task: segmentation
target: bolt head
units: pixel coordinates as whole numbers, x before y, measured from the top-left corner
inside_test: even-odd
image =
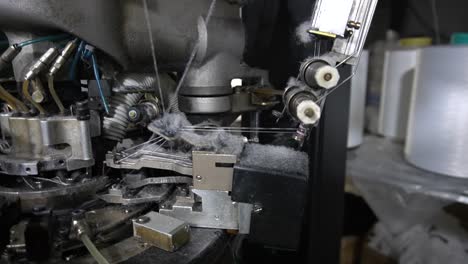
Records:
[[[136,222],[142,224],[148,223],[151,219],[149,218],[151,217],[146,216],[142,216],[138,218],[137,218]]]
[[[198,175],[197,174],[196,178],[199,182],[200,181],[202,180],[202,176]]]
[[[45,98],[44,94],[40,91],[34,91],[31,96],[34,102],[38,103],[42,103],[43,102]]]
[[[128,112],[128,116],[132,119],[135,119],[138,115],[137,111],[135,110],[131,110]]]

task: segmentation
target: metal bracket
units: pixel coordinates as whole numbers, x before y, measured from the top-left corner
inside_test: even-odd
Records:
[[[133,221],[133,228],[134,236],[139,238],[145,242],[164,250],[172,252],[189,242],[190,238],[190,228],[187,223],[171,217],[160,214],[156,212],[151,212],[134,220]]]
[[[237,160],[237,155],[222,154],[218,154],[207,152],[193,151],[192,154],[193,165],[194,189],[207,190],[230,191],[232,190],[233,168]]]
[[[240,233],[249,233],[250,229],[250,217],[252,209],[252,205],[249,204],[233,202],[227,191],[222,191],[200,190],[193,189],[192,192],[198,196],[197,198],[201,199],[201,205],[192,197],[184,197],[178,196],[170,208],[166,206],[160,209],[159,213],[166,215],[185,221],[194,227],[215,228],[224,229],[239,230]]]

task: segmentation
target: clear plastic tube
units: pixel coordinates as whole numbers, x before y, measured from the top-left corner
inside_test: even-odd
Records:
[[[92,256],[96,261],[99,264],[109,264],[109,263],[105,258],[99,251],[92,242],[86,234],[82,234],[80,237],[81,240]]]
[[[48,85],[49,91],[52,97],[56,104],[59,109],[60,114],[64,114],[65,110],[65,107],[64,107],[62,102],[56,92],[54,85],[54,78],[53,76],[49,76],[48,79]]]
[[[1,99],[5,100],[14,110],[18,110],[18,109],[25,112],[28,111],[27,107],[20,101],[17,99],[12,95],[1,85],[0,86],[0,91]]]

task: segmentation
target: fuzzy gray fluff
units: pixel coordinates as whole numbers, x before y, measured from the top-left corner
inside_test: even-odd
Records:
[[[313,36],[307,31],[310,29],[311,23],[310,21],[305,21],[297,27],[296,32],[296,39],[297,39],[299,43],[306,44],[312,42],[313,38]]]
[[[291,87],[295,86],[296,87],[300,87],[304,86],[304,84],[300,82],[297,78],[291,77],[290,77],[287,84],[287,87]]]
[[[247,144],[245,147],[240,160],[240,165],[249,167],[266,169],[284,173],[292,174],[307,175],[308,173],[308,157],[306,153],[297,151],[291,148],[280,146],[253,144]]]
[[[242,151],[245,143],[243,137],[234,135],[224,131],[210,131],[199,133],[194,132],[196,131],[182,130],[183,127],[192,126],[183,113],[174,113],[172,114],[166,114],[160,119],[154,121],[147,127],[150,131],[172,141],[173,146],[181,151],[186,152],[194,150],[205,151],[212,151],[221,154],[232,154],[239,155]]]
[[[193,150],[212,151],[221,154],[230,154],[239,155],[242,151],[244,147],[245,143],[243,137],[234,135],[223,131],[210,132],[203,134],[199,134],[192,132],[185,131],[181,133],[181,139],[185,141],[189,145],[193,146]]]
[[[179,137],[181,132],[182,127],[191,126],[191,124],[183,113],[166,113],[159,119],[157,119],[150,123],[147,128],[152,132],[163,137],[167,139],[174,139]]]

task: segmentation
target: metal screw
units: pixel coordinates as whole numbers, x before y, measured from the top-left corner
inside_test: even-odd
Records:
[[[215,220],[219,221],[220,219],[219,215],[215,215],[214,218],[215,216]]]
[[[38,103],[42,103],[43,102],[45,98],[44,94],[40,91],[34,91],[31,96],[31,98],[32,98],[34,102]]]
[[[263,211],[263,207],[262,209],[261,205],[257,204],[254,204],[253,208],[253,212],[259,214],[257,213],[261,213]]]
[[[360,22],[350,21],[349,21],[347,25],[350,28],[357,29],[357,30],[361,28],[361,24]]]
[[[136,110],[131,110],[128,112],[128,116],[132,119],[135,119],[137,117],[138,113],[137,114]]]
[[[324,76],[324,80],[326,81],[330,81],[332,79],[333,75],[330,73],[326,73]]]
[[[200,181],[202,180],[202,176],[198,175],[197,174],[196,178],[199,182]]]
[[[139,223],[142,224],[147,223],[151,220],[150,217],[146,216],[142,216],[140,217],[136,220],[138,224]]]

